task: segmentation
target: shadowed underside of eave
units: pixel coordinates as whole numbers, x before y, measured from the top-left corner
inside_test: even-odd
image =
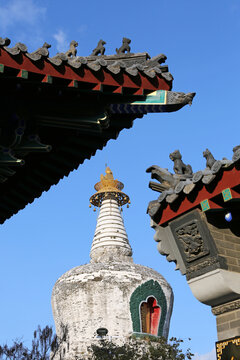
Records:
[[[2,223],[28,204],[33,202],[36,197],[40,197],[43,191],[47,191],[51,186],[57,184],[64,176],[68,176],[71,171],[78,168],[79,165],[83,163],[85,159],[89,159],[95,154],[97,149],[102,149],[106,144],[109,139],[116,139],[119,132],[122,128],[115,124],[113,119],[111,127],[101,133],[97,134],[75,132],[71,130],[58,131],[54,128],[48,128],[48,133],[41,132],[41,141],[47,143],[52,142],[52,150],[50,153],[36,154],[28,154],[25,158],[25,164],[16,170],[16,174],[8,178],[7,181],[0,185],[0,223]],[[131,126],[133,118],[128,120],[129,126]]]
[[[109,56],[91,56],[85,58],[60,54],[52,58],[48,57],[48,50],[44,47],[29,55],[24,44],[18,43],[14,48],[9,48],[10,40],[0,38],[0,90],[1,108],[0,119],[0,223],[2,223],[58,182],[81,164],[95,154],[96,150],[104,147],[109,139],[116,139],[122,129],[131,127],[134,119],[141,117],[149,112],[173,112],[192,102],[195,93],[184,94],[171,91],[173,77],[168,71],[168,67],[160,65],[166,61],[166,56],[162,54],[151,59],[147,53],[133,54],[120,54]]]
[[[7,81],[4,86],[4,80],[0,78],[0,94],[2,101],[0,120],[1,131],[0,136],[0,223],[2,223],[34,200],[65,176],[75,169],[87,159],[94,155],[97,149],[102,149],[109,139],[116,139],[120,131],[124,128],[130,128],[134,119],[143,115],[133,115],[106,114],[106,102],[111,101],[106,97],[101,98],[95,94],[85,94],[79,95],[79,91],[67,89],[66,93],[61,93],[61,88],[55,87],[44,87],[39,89],[34,86],[24,85],[21,81],[16,82]],[[32,147],[29,151],[25,149],[29,144],[30,138]],[[14,162],[5,164],[9,160],[10,155]]]

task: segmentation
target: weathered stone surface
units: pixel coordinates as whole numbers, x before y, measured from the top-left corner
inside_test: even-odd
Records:
[[[67,326],[69,346],[65,347],[67,360],[72,360],[77,355],[86,354],[88,346],[98,341],[96,329],[103,328],[108,329],[108,336],[116,343],[126,342],[133,332],[142,332],[142,325],[140,324],[141,314],[139,313],[142,301],[147,302],[149,297],[154,297],[160,310],[160,314],[155,335],[163,336],[167,338],[173,302],[173,294],[171,288],[164,278],[156,271],[147,267],[134,264],[132,258],[132,251],[117,202],[116,193],[115,196],[109,196],[102,202],[91,250],[91,263],[74,268],[62,275],[55,284],[52,295],[52,305],[57,334],[61,335],[61,324]]]
[[[240,334],[239,329],[240,331],[240,317],[239,300],[238,300],[228,303],[227,303],[212,309],[213,314],[217,313],[216,314],[217,329],[218,335],[218,341],[223,340],[229,338],[231,338]],[[228,310],[232,308],[232,312]]]
[[[133,331],[130,309],[130,298],[135,289],[146,281],[153,280],[157,281],[160,285],[163,291],[167,301],[167,315],[163,330],[163,336],[167,337],[169,329],[169,325],[172,308],[173,296],[171,288],[162,276],[152,269],[139,265],[127,262],[114,262],[110,263],[93,263],[77,267],[64,274],[56,283],[53,290],[52,299],[52,304],[57,333],[60,332],[60,324],[68,325],[70,342],[69,347],[69,355],[74,354],[76,350],[84,352],[96,339],[96,330],[101,327],[107,328],[109,332],[108,335],[114,337],[128,337]]]

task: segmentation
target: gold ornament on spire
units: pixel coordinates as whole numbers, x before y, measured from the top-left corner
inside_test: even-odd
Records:
[[[99,207],[101,206],[103,200],[106,199],[113,198],[117,200],[119,206],[122,206],[126,204],[130,204],[129,196],[122,192],[122,190],[124,187],[123,183],[114,178],[111,169],[108,167],[105,168],[106,175],[101,174],[100,178],[100,182],[96,183],[94,187],[97,192],[93,195],[91,196],[90,200],[90,204]]]

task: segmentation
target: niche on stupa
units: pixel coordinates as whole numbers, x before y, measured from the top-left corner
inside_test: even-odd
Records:
[[[167,305],[166,298],[164,293],[159,283],[153,280],[150,280],[137,287],[135,291],[132,294],[130,300],[130,308],[133,330],[134,333],[139,334],[148,334],[156,336],[163,336],[163,329],[166,317]]]

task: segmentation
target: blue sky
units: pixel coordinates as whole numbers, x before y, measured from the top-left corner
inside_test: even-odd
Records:
[[[129,209],[124,209],[123,215],[130,242],[134,251],[134,261],[158,270],[172,286],[175,296],[170,335],[183,338],[200,360],[214,360],[212,349],[217,338],[215,320],[210,308],[198,302],[192,294],[183,276],[174,270],[175,266],[158,253],[153,239],[154,231],[150,227],[150,220],[146,212],[148,202],[157,198],[158,194],[148,189],[149,175],[144,172],[148,166],[155,164],[173,170],[168,154],[178,148],[182,152],[184,162],[192,165],[194,172],[206,167],[201,153],[208,147],[217,159],[232,156],[232,148],[239,143],[239,64],[240,52],[238,42],[240,30],[240,0],[180,0],[153,0],[149,2],[138,0],[115,2],[108,0],[81,1],[77,0],[62,1],[32,0],[0,0],[0,36],[11,38],[13,46],[16,42],[24,42],[32,52],[46,41],[52,45],[50,52],[52,56],[58,51],[65,51],[72,39],[79,42],[78,55],[88,56],[102,37],[106,42],[106,54],[113,54],[124,36],[132,39],[132,52],[147,52],[152,56],[164,53],[168,58],[166,63],[174,77],[173,90],[197,93],[192,106],[170,114],[150,114],[135,121],[131,129],[122,131],[116,142],[111,140],[106,147],[55,186],[0,227],[1,243],[0,281],[1,285],[0,310],[0,343],[9,342],[18,337],[30,341],[34,329],[39,325],[53,324],[50,301],[52,288],[58,277],[71,268],[88,262],[91,243],[94,233],[97,215],[88,208],[89,198],[94,192],[93,186],[97,182],[107,163],[111,168],[115,176],[125,184],[125,192],[130,196],[132,203]]]

